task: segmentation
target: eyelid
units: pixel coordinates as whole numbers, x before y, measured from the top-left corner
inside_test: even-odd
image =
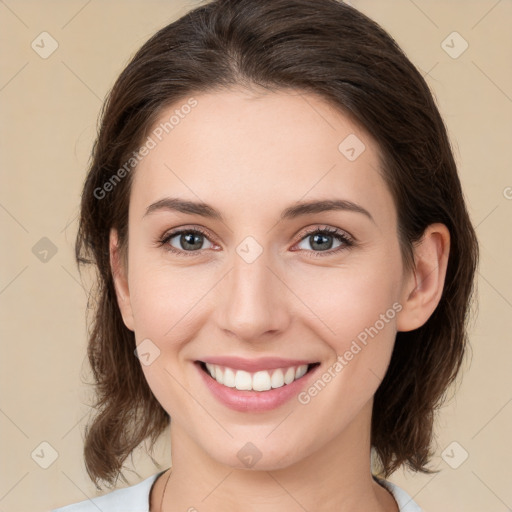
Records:
[[[302,231],[299,240],[294,243],[293,247],[300,243],[309,236],[318,233],[326,233],[344,242],[340,247],[324,251],[316,251],[300,249],[295,251],[305,252],[316,256],[326,256],[336,254],[340,251],[347,249],[352,246],[356,245],[356,241],[354,237],[344,230],[327,225],[317,225],[306,228]],[[192,226],[185,226],[173,229],[166,232],[156,241],[159,246],[168,245],[165,249],[170,252],[180,255],[193,256],[200,254],[207,249],[202,249],[195,251],[184,251],[171,246],[168,244],[169,240],[183,233],[199,233],[209,240],[212,244],[217,245],[214,238],[201,226],[194,225]]]
[[[339,228],[332,227],[334,226],[318,224],[313,227],[309,227],[302,231],[300,237],[299,242],[303,240],[307,236],[314,234],[318,232],[326,232],[332,235],[337,235],[341,236],[351,242],[355,243],[356,239],[351,234],[344,230]]]
[[[357,245],[356,239],[350,234],[344,230],[327,225],[317,225],[313,227],[306,228],[306,231],[302,232],[299,241],[294,246],[294,247],[299,244],[304,240],[313,235],[319,233],[326,233],[342,242],[341,245],[333,249],[322,251],[316,251],[304,249],[296,249],[293,251],[303,252],[309,257],[314,257],[312,258],[335,256]]]
[[[167,245],[164,250],[181,255],[192,256],[196,255],[204,251],[203,249],[196,251],[183,251],[174,247],[169,244],[170,239],[184,233],[199,233],[207,239],[214,245],[219,245],[212,239],[213,237],[204,228],[200,226],[195,225],[193,226],[184,226],[167,231],[160,237],[156,241],[157,245],[161,247]]]

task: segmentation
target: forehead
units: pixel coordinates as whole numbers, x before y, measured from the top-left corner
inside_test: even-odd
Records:
[[[281,207],[295,201],[322,198],[341,198],[364,203],[378,215],[378,209],[390,209],[392,199],[380,174],[379,150],[375,141],[363,130],[346,116],[315,94],[295,91],[261,92],[256,94],[243,89],[234,89],[193,95],[165,109],[149,132],[152,148],[137,166],[132,187],[131,207],[140,210],[167,195],[206,202],[223,210],[223,205],[233,210],[263,214],[261,205]]]

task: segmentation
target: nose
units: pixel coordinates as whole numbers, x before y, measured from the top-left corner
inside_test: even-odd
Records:
[[[286,304],[288,295],[286,286],[264,251],[255,261],[249,262],[238,254],[234,254],[232,268],[222,281],[218,291],[216,315],[218,325],[227,335],[238,338],[243,341],[255,343],[263,341],[268,342],[270,337],[277,335],[285,330],[290,321],[290,312]]]

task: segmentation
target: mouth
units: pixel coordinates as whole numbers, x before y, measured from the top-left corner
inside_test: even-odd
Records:
[[[273,389],[277,389],[287,386],[300,379],[310,372],[320,364],[319,362],[299,365],[286,366],[269,370],[261,370],[253,372],[205,362],[201,361],[196,361],[202,371],[222,386],[235,389],[239,391],[249,391],[264,392]]]
[[[298,395],[306,387],[319,366],[320,362],[308,363],[301,361],[288,361],[282,360],[268,364],[266,370],[261,367],[266,365],[245,362],[245,370],[234,366],[244,366],[244,364],[231,362],[232,366],[227,366],[219,361],[215,363],[211,361],[195,361],[194,365],[197,369],[201,379],[212,394],[220,403],[238,412],[255,413],[267,411],[278,408]],[[249,371],[249,365],[253,371]]]

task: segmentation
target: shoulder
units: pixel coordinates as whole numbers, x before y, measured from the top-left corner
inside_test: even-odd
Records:
[[[416,502],[412,498],[407,492],[402,489],[397,485],[387,480],[382,479],[375,476],[373,477],[378,483],[384,487],[389,490],[394,497],[399,507],[399,512],[422,512],[422,510]]]
[[[142,481],[137,484],[125,488],[112,491],[102,496],[85,500],[77,503],[68,505],[51,511],[52,512],[98,512],[99,509],[103,512],[149,512],[149,502],[150,492],[153,484],[156,480],[164,471],[153,475]]]

